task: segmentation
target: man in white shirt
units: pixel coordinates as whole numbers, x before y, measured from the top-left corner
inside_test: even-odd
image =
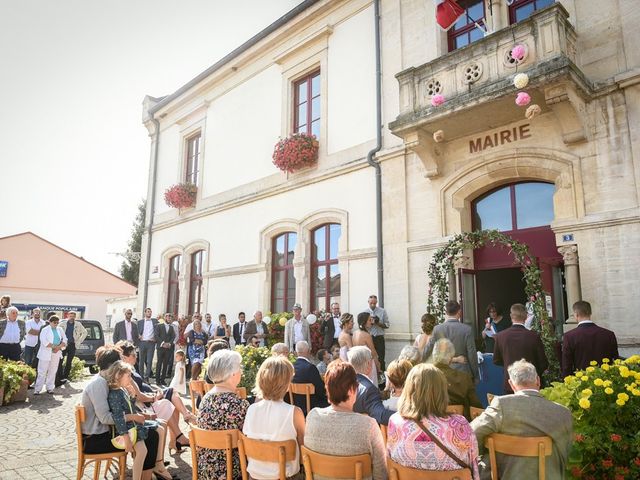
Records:
[[[17,319],[18,311],[16,307],[11,306],[6,309],[6,319],[0,320],[0,357],[8,360],[19,361],[21,356],[22,350],[20,344],[26,335],[25,322]]]
[[[205,320],[202,324],[202,328],[205,333],[206,333],[208,337],[212,337],[214,335],[215,331],[215,325],[212,321],[212,317],[210,313],[206,313],[205,316]]]
[[[309,325],[306,319],[302,318],[302,309],[300,304],[296,303],[293,308],[294,317],[288,320],[285,325],[284,340],[285,345],[292,351],[295,349],[295,346],[298,342],[303,341],[310,343],[310,338]]]
[[[41,318],[41,311],[38,307],[32,310],[32,318],[26,322],[25,328],[26,332],[24,354],[24,362],[29,365],[35,368],[35,364],[37,353],[37,343],[38,345],[40,331],[44,325],[44,322]]]
[[[385,334],[384,330],[389,328],[390,324],[389,323],[388,316],[384,308],[377,306],[378,299],[376,295],[370,295],[368,299],[369,312],[372,317],[375,317],[369,333],[371,334],[374,346],[378,355],[380,363],[381,371],[385,371]]]
[[[146,383],[149,383],[149,377],[153,374],[152,367],[156,344],[155,333],[155,328],[158,323],[157,319],[152,317],[152,309],[147,307],[144,311],[144,318],[138,321],[138,330],[140,339],[139,350],[139,374],[142,376]]]

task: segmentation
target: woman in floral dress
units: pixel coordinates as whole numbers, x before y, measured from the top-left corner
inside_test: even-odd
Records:
[[[200,320],[195,320],[193,323],[193,330],[190,331],[187,336],[188,350],[188,355],[191,365],[191,379],[198,379],[199,377],[201,368],[204,361],[208,336],[204,331]]]
[[[210,358],[207,373],[215,385],[203,398],[197,418],[197,426],[204,429],[213,430],[228,430],[235,429],[242,430],[247,410],[249,406],[248,402],[238,397],[236,390],[242,375],[241,363],[242,357],[238,352],[227,350],[218,350]],[[226,452],[222,450],[199,449],[198,454],[198,479],[203,480],[226,480]],[[233,479],[241,479],[239,456],[237,451],[233,452]]]

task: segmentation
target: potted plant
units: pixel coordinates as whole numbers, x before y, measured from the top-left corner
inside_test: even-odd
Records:
[[[569,459],[568,470],[568,478],[591,480],[602,479],[620,480],[640,478],[640,435],[638,431],[637,415],[640,410],[640,355],[634,355],[625,361],[604,359],[600,366],[594,360],[589,367],[565,378],[563,382],[553,382],[551,386],[540,391],[546,398],[570,408],[574,418],[574,441]]]
[[[282,171],[291,173],[297,170],[314,165],[317,161],[318,155],[319,144],[315,136],[304,133],[294,133],[276,143],[273,154],[273,164]]]
[[[192,207],[195,205],[197,196],[197,186],[191,183],[181,183],[172,186],[165,190],[164,197],[166,204],[171,207],[180,209]]]
[[[22,362],[8,361],[0,361],[0,369],[2,372],[2,385],[4,389],[3,400],[6,404],[14,402],[26,401],[28,385],[36,380],[36,370]]]

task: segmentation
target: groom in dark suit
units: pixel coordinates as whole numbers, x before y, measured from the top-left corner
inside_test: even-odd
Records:
[[[511,306],[510,311],[512,326],[498,333],[495,337],[495,342],[493,358],[494,364],[504,366],[504,394],[510,394],[514,393],[509,383],[508,367],[516,361],[523,359],[535,366],[538,376],[542,378],[542,374],[548,366],[548,362],[540,336],[536,332],[526,329],[524,323],[527,317],[527,312],[525,307],[521,304],[515,304]]]
[[[331,304],[331,316],[325,319],[321,326],[321,332],[323,335],[323,348],[330,349],[334,345],[338,345],[338,338],[341,332],[341,323],[340,321],[341,315],[339,303],[335,302]]]
[[[156,384],[160,386],[166,386],[164,382],[169,371],[170,360],[174,353],[175,330],[172,325],[172,314],[168,313],[165,316],[165,323],[158,323],[155,328],[155,335],[157,346]]]
[[[614,332],[596,325],[591,319],[591,305],[585,301],[579,301],[573,304],[573,314],[579,324],[576,328],[564,334],[562,352],[562,368],[563,376],[572,375],[575,371],[587,368],[591,361],[601,362],[604,357],[612,361],[619,357],[617,341]]]

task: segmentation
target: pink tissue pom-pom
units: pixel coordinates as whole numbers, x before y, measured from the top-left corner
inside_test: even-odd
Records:
[[[517,95],[515,102],[518,106],[525,106],[529,104],[531,100],[531,98],[529,94],[525,92],[519,92]]]
[[[513,47],[511,51],[511,55],[514,59],[518,60],[522,60],[524,58],[525,54],[525,49],[523,45],[517,45]]]
[[[441,105],[445,102],[445,99],[443,95],[439,94],[436,94],[431,97],[431,105],[435,107],[437,107]]]

